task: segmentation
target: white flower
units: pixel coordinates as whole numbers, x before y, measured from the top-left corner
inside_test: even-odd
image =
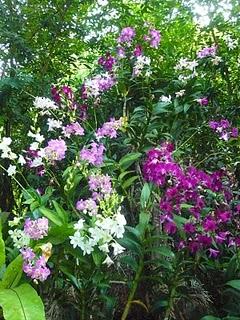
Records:
[[[37,142],[33,142],[32,144],[31,142],[29,149],[34,151],[38,150],[39,146],[39,143]]]
[[[5,148],[6,149],[8,150],[9,145],[11,144],[12,140],[10,137],[4,137],[3,136],[2,141],[0,144],[0,151],[1,149],[4,153]]]
[[[176,97],[181,97],[185,94],[185,90],[183,90],[185,89],[181,90],[178,92],[176,92]]]
[[[92,253],[94,249],[93,247],[95,244],[95,242],[90,238],[87,242],[86,239],[84,243],[81,244],[83,245],[79,247],[82,249],[83,252],[83,255]]]
[[[114,224],[114,221],[109,217],[106,218],[97,220],[96,223],[96,225],[105,230],[111,230]]]
[[[46,157],[45,149],[44,148],[40,148],[38,152],[38,156],[43,158]]]
[[[10,165],[8,169],[7,170],[8,176],[11,176],[15,174],[16,172],[16,166],[14,165]]]
[[[14,246],[18,248],[19,249],[25,246],[28,246],[30,242],[30,238],[24,233],[24,231],[17,229],[13,230],[15,231],[11,230],[10,229],[9,234],[12,239],[14,243]]]
[[[10,160],[14,160],[17,159],[17,155],[11,151],[8,153],[8,157]],[[4,155],[3,153],[2,156]]]
[[[114,263],[112,259],[107,255],[106,259],[103,261],[103,264],[107,264],[107,266],[110,266]]]
[[[122,238],[125,231],[125,230],[124,226],[126,225],[126,221],[125,216],[118,212],[114,218],[115,218],[114,224],[112,225],[111,232],[112,235],[116,236],[116,238]]]
[[[14,219],[13,220],[8,222],[9,226],[12,227],[18,225],[19,223],[22,219],[22,217],[14,217]]]
[[[72,243],[73,248],[79,247],[83,252],[83,255],[88,254],[89,254],[94,250],[93,246],[95,245],[95,241],[92,239],[91,238],[87,239],[82,236],[81,235],[79,231],[76,231],[73,236],[69,236],[71,245]]]
[[[218,56],[214,56],[216,57],[212,58],[212,62],[214,65],[218,65],[222,60],[222,58]]]
[[[119,225],[124,225],[122,226],[126,225],[126,220],[124,215],[122,214],[121,213],[121,208],[119,208],[115,216],[115,219]]]
[[[223,35],[223,40],[224,40],[229,50],[232,50],[236,48],[238,44],[237,40],[232,38],[229,34],[224,36]]]
[[[29,136],[27,137],[31,137],[34,138],[35,136],[35,134],[33,132],[29,131],[27,135]]]
[[[38,167],[43,165],[43,159],[41,157],[37,157],[35,158],[34,158],[30,165],[33,169],[33,167]]]
[[[62,121],[53,119],[52,118],[48,118],[47,123],[48,127],[48,131],[54,131],[54,129],[58,129],[62,127]]]
[[[136,65],[142,66],[143,65],[150,65],[151,61],[150,57],[148,57],[140,55],[140,56],[137,57]]]
[[[179,63],[173,68],[176,70],[180,70],[187,69],[192,71],[198,66],[198,62],[195,60],[191,61],[185,58],[181,58],[179,61]]]
[[[44,111],[47,111],[49,109],[54,110],[58,109],[58,106],[55,104],[56,103],[48,98],[42,97],[36,97],[33,103],[33,106],[34,104],[35,108],[40,109]]]
[[[105,243],[103,244],[98,247],[99,249],[100,250],[105,253],[108,253],[109,252],[109,248],[108,243]]]
[[[122,253],[125,249],[125,248],[121,246],[121,245],[116,242],[112,242],[114,243],[111,243],[111,247],[112,246],[114,250],[113,254],[115,255],[113,256],[116,256]]]
[[[146,77],[150,77],[152,73],[152,71],[151,70],[147,70],[145,74]]]
[[[40,143],[41,143],[45,140],[44,136],[38,133],[36,133],[35,136],[35,140]]]
[[[44,136],[39,133],[32,133],[30,130],[28,133],[28,136],[34,138],[36,142],[41,143],[45,140]]]
[[[84,239],[81,235],[79,231],[78,231],[74,233],[74,235],[69,237],[70,239],[70,243],[72,244],[73,248],[74,248],[78,247],[76,246],[81,247],[84,240]]]
[[[9,147],[12,141],[10,137],[3,137],[1,142],[0,143],[0,150],[2,151],[1,158],[7,158],[13,160],[17,158],[16,154],[12,152],[10,147]]]
[[[168,97],[163,95],[160,97],[160,101],[162,102],[171,103],[171,99],[172,99],[170,95]]]
[[[108,4],[108,0],[97,0],[98,5],[102,6],[106,6]]]
[[[198,66],[198,62],[195,60],[191,61],[189,61],[188,64],[187,69],[191,70],[192,71]]]
[[[18,158],[18,162],[21,166],[22,165],[26,164],[26,162],[25,158],[21,155],[20,154]]]
[[[110,234],[108,229],[106,230],[103,229],[103,228],[96,226],[93,228],[89,228],[90,236],[91,234],[92,239],[95,243],[96,244],[101,240],[105,242],[108,242],[112,240],[112,238]]]
[[[83,229],[84,224],[85,220],[83,219],[79,219],[77,223],[75,224],[74,225],[74,229],[79,231]]]

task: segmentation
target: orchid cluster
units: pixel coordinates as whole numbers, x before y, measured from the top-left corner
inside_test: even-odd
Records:
[[[142,75],[149,77],[151,73],[150,66],[151,58],[144,55],[142,44],[135,43],[136,33],[135,29],[131,27],[126,27],[121,30],[120,35],[117,40],[118,45],[116,49],[117,53],[116,57],[109,52],[102,56],[98,60],[98,64],[103,68],[104,72],[93,76],[84,81],[81,87],[81,94],[82,104],[77,102],[76,101],[74,94],[71,88],[65,85],[59,91],[56,87],[52,87],[51,91],[54,102],[50,103],[48,99],[43,101],[39,98],[36,104],[37,108],[43,110],[42,113],[49,114],[49,111],[57,110],[57,105],[60,105],[63,100],[67,100],[70,108],[77,110],[82,109],[83,114],[80,118],[84,119],[86,117],[85,110],[86,103],[91,103],[91,101],[96,99],[116,85],[118,81],[116,71],[118,70],[120,61],[123,58],[129,58],[130,62],[133,61],[133,67],[132,76],[134,77]],[[160,32],[156,29],[150,28],[147,35],[143,36],[144,43],[146,47],[154,48],[158,48],[161,38]],[[51,121],[50,119],[50,130],[53,128],[58,128],[60,125],[59,120]],[[45,110],[44,105],[47,105],[47,110]]]
[[[228,119],[223,119],[219,121],[210,121],[209,123],[209,127],[217,133],[220,139],[227,141],[232,137],[233,138],[237,138],[238,136],[238,128],[232,126]]]
[[[116,59],[112,56],[111,55],[109,52],[107,52],[105,57],[103,56],[98,59],[98,61],[99,65],[100,65],[107,71],[111,71],[113,67],[116,62]]]
[[[122,126],[123,128],[123,118],[118,119],[120,120],[115,120],[113,117],[109,122],[105,122],[101,128],[97,129],[96,133],[96,137],[98,141],[99,140],[106,137],[109,137],[110,139],[118,137],[117,136],[117,130],[119,130]]]
[[[103,162],[103,153],[105,149],[104,145],[102,144],[97,144],[96,142],[92,142],[89,147],[83,147],[83,148],[80,152],[80,160],[84,161],[95,166],[100,166]]]
[[[138,43],[134,44],[134,40],[136,36],[136,32],[134,28],[127,27],[122,30],[119,38],[118,39],[119,46],[117,47],[117,51],[118,59],[122,59],[128,57],[132,59],[133,63],[133,67],[132,76],[137,77],[141,75],[148,77],[151,75],[151,71],[150,66],[151,61],[150,57],[146,56],[144,53],[143,47],[146,44],[150,45],[151,48],[157,49],[159,46],[161,38],[161,34],[158,30],[151,28],[148,30],[148,34],[143,36],[144,43],[141,45]]]
[[[209,174],[196,168],[191,166],[185,169],[173,160],[174,146],[169,143],[163,143],[160,148],[156,148],[149,151],[147,155],[147,159],[143,167],[145,179],[157,185],[162,191],[161,199],[159,204],[160,210],[160,221],[165,232],[170,235],[175,236],[175,243],[178,249],[187,249],[194,254],[201,250],[208,251],[209,255],[216,258],[220,253],[220,249],[224,245],[228,247],[235,246],[240,246],[240,238],[237,231],[238,229],[240,214],[240,207],[232,204],[233,195],[230,190],[230,185],[225,172],[223,170]]]
[[[185,58],[181,58],[177,64],[174,68],[177,71],[181,71],[181,73],[178,78],[182,81],[186,81],[197,76],[196,67],[198,66],[198,62],[195,60],[192,61]]]
[[[17,165],[25,166],[34,170],[37,175],[41,176],[45,175],[48,164],[55,166],[57,162],[66,159],[68,150],[67,139],[73,136],[78,137],[84,136],[85,132],[83,126],[77,121],[69,123],[64,126],[63,121],[47,118],[48,130],[49,135],[54,134],[57,129],[58,131],[58,139],[48,139],[51,138],[40,133],[40,128],[35,129],[35,133],[29,130],[28,136],[33,139],[33,140],[27,150],[23,150],[21,155],[13,153],[10,146],[12,142],[11,138],[7,137],[3,137],[0,144],[1,156],[3,158],[7,158],[14,161],[14,165],[11,164],[7,170],[8,175],[13,175],[16,173]],[[80,160],[85,161],[95,166],[100,166],[103,161],[105,148],[103,144],[93,141],[88,145],[84,146],[79,153]],[[108,138],[112,139],[117,137],[117,131],[124,126],[123,118],[118,119],[111,118],[110,121],[105,122],[102,126],[96,130],[95,135],[97,141],[98,141],[104,138]],[[64,108],[64,106],[60,106],[55,110],[64,116],[61,118],[68,123],[68,121],[66,117],[67,112]],[[41,99],[41,107],[44,112],[43,103],[44,99]],[[48,102],[45,106],[46,110],[48,110]],[[37,106],[36,98],[33,105]]]
[[[28,247],[26,248],[21,249],[21,253],[24,261],[23,264],[23,270],[27,275],[29,277],[35,281],[36,283],[38,280],[42,282],[46,280],[49,276],[51,272],[50,273],[50,269],[46,266],[47,260],[43,255],[38,257],[36,255],[32,249]]]
[[[202,49],[199,52],[198,50],[197,56],[200,60],[201,59],[208,57],[215,57],[216,55],[217,46],[214,46],[210,47],[206,47]]]
[[[69,124],[62,128],[63,132],[63,133],[65,137],[70,138],[72,134],[73,135],[78,136],[83,136],[84,134],[84,130],[81,125],[77,122],[75,122],[70,124]]]
[[[116,193],[112,186],[111,178],[98,172],[94,174],[91,174],[88,178],[88,186],[91,193],[91,198],[78,200],[76,204],[76,209],[81,213],[82,217],[74,226],[75,232],[73,236],[70,236],[70,242],[74,248],[78,247],[83,251],[83,255],[92,253],[96,246],[105,256],[105,260],[102,262],[108,265],[114,263],[110,257],[110,252],[113,251],[113,255],[114,257],[123,252],[124,248],[115,240],[123,237],[126,221],[124,216],[121,212],[120,204],[122,200]]]
[[[140,55],[136,57],[136,60],[134,64],[133,71],[133,77],[136,77],[142,75],[142,72],[145,71],[145,76],[150,76],[151,74],[151,70],[149,68],[151,61],[152,60],[148,57],[141,55]]]
[[[180,71],[181,72],[178,77],[179,80],[185,82],[189,80],[198,76],[197,67],[201,64],[201,60],[210,57],[213,65],[218,65],[221,61],[221,57],[217,56],[216,54],[217,50],[217,46],[213,46],[211,47],[206,47],[197,52],[197,59],[191,60],[190,60],[186,58],[181,58],[177,64],[174,68],[176,71]]]
[[[136,36],[136,32],[134,28],[128,27],[126,27],[122,29],[120,35],[118,39],[118,43],[127,43],[129,45],[132,41],[135,36]]]
[[[47,218],[44,217],[33,220],[29,218],[26,219],[24,225],[24,230],[17,229],[8,231],[12,239],[15,247],[19,249],[23,258],[23,271],[31,278],[36,282],[38,281],[45,281],[50,274],[50,270],[46,264],[49,256],[46,255],[46,247],[51,247],[51,244],[42,245],[40,248],[42,249],[42,255],[37,257],[37,255],[30,246],[31,240],[38,240],[43,238],[48,235],[49,227],[49,222]]]
[[[24,226],[24,230],[25,234],[29,236],[30,239],[38,240],[41,239],[48,234],[48,227],[49,229],[48,223],[48,219],[47,219],[43,217],[36,220],[32,220],[29,218],[26,219]]]
[[[116,239],[122,238],[124,233],[124,227],[126,223],[125,217],[121,213],[120,205],[122,200],[113,188],[110,176],[101,174],[100,169],[95,168],[103,164],[105,147],[103,143],[99,143],[99,140],[106,138],[112,139],[117,137],[117,131],[121,129],[124,124],[122,118],[118,119],[111,118],[94,132],[94,136],[98,142],[93,141],[88,145],[83,146],[76,154],[75,162],[77,166],[84,167],[83,174],[88,174],[88,184],[91,197],[84,199],[79,199],[76,204],[76,208],[82,217],[78,222],[74,224],[75,232],[70,238],[72,246],[81,248],[84,254],[91,254],[97,247],[105,256],[103,263],[110,265],[113,261],[110,255],[115,257],[125,249],[117,243]],[[56,166],[58,162],[66,159],[68,148],[67,139],[72,136],[78,137],[84,135],[84,128],[77,122],[72,122],[64,126],[62,121],[61,126],[52,124],[53,130],[47,131],[49,135],[54,135],[54,131],[59,129],[59,139],[50,139],[40,134],[40,129],[36,129],[36,133],[30,131],[28,135],[34,140],[27,151],[23,151],[24,155],[22,165],[26,165],[27,167],[37,169],[37,174],[42,175],[48,170],[47,165]],[[48,235],[49,225],[48,219],[43,217],[35,220],[28,218],[25,221],[23,230],[16,229],[9,232],[14,244],[20,251],[23,257],[23,270],[28,276],[36,281],[45,281],[51,273],[46,264],[48,259],[44,254],[40,255],[34,252],[31,246],[34,241],[40,240]],[[5,154],[12,155],[10,147],[11,139],[2,138],[1,149]],[[42,104],[43,115],[48,117]],[[65,109],[59,105],[59,108]],[[69,99],[70,95],[66,98]]]
[[[53,139],[49,140],[47,145],[44,149],[44,156],[50,161],[59,161],[64,159],[65,158],[65,154],[67,150],[67,147],[65,141],[61,139]]]
[[[144,36],[144,40],[148,41],[151,47],[154,48],[158,48],[159,45],[161,40],[161,35],[159,31],[155,29],[150,29],[148,35]]]
[[[95,98],[97,97],[104,92],[107,91],[113,87],[116,83],[116,78],[112,75],[106,72],[106,73],[94,76],[94,77],[90,79],[85,81],[82,87],[82,99]]]
[[[39,110],[41,115],[46,115],[44,114],[50,115],[52,110],[53,111],[54,111],[58,109],[58,107],[56,103],[48,98],[42,97],[36,97],[33,104],[36,109]]]
[[[238,46],[238,42],[235,38],[234,40],[230,34],[227,34],[223,36],[223,39],[227,46],[229,50],[233,50]]]

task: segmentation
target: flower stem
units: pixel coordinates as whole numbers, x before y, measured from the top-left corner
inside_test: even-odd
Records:
[[[80,320],[84,320],[85,318],[85,298],[84,291],[83,289],[79,291],[81,291],[81,315]]]
[[[15,180],[15,181],[20,187],[21,189],[22,187],[22,190],[26,191],[26,190],[22,184],[13,176],[10,177],[14,180]],[[6,172],[7,173],[9,172],[1,165],[0,164],[0,168]]]
[[[130,310],[131,304],[133,300],[134,296],[138,286],[141,276],[144,266],[144,259],[143,254],[140,258],[138,269],[130,291],[126,306],[125,305],[124,311],[122,315],[121,320],[126,320]]]

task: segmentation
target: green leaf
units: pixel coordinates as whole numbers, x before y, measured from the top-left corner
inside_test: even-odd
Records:
[[[28,284],[24,284],[16,288],[6,289],[0,290],[0,304],[3,310],[4,320],[32,320],[34,319],[39,320],[45,320],[44,306],[41,299],[38,295],[36,291]]]
[[[121,258],[120,259],[121,263],[128,265],[132,268],[132,270],[136,272],[138,268],[138,265],[136,260],[131,256],[125,256]]]
[[[66,224],[68,221],[68,213],[54,200],[52,201],[55,209],[59,217],[62,221],[63,224]]]
[[[103,253],[99,250],[95,249],[92,253],[93,260],[96,266],[100,266],[102,263],[104,259],[104,257]]]
[[[136,228],[140,233],[143,236],[149,223],[150,219],[150,214],[146,212],[142,211],[139,216],[139,223],[136,227]]]
[[[168,257],[174,258],[175,256],[174,252],[169,248],[164,246],[162,246],[158,248],[158,252],[162,255]]]
[[[230,286],[235,289],[240,290],[240,280],[230,280],[232,281],[228,281],[226,284]]]
[[[184,113],[186,113],[189,109],[189,108],[192,106],[186,103],[184,105]]]
[[[180,208],[183,209],[189,209],[193,207],[194,206],[186,203],[184,203],[180,205]]]
[[[119,238],[118,243],[121,245],[125,248],[133,252],[134,253],[141,254],[141,246],[135,241],[126,237],[124,237],[120,239]]]
[[[188,219],[185,218],[179,215],[174,214],[174,221],[179,229],[180,228],[184,225],[184,224],[188,222]]]
[[[141,235],[138,229],[135,228],[130,226],[126,226],[125,229],[126,235],[128,236],[130,235],[134,237],[133,239],[137,242],[139,242],[141,239]]]
[[[1,212],[0,215],[0,220],[3,227],[4,224],[8,219],[10,212]]]
[[[125,181],[122,185],[123,189],[126,189],[132,185],[134,181],[135,181],[140,178],[138,176],[134,176],[132,177],[131,177]]]
[[[124,156],[120,159],[119,164],[121,170],[124,171],[128,168],[137,160],[142,156],[142,154],[137,152],[138,153],[131,153]]]
[[[59,217],[55,212],[48,209],[44,207],[40,207],[39,210],[41,214],[42,214],[50,220],[55,224],[59,226],[61,226],[63,224],[61,219]]]
[[[2,223],[0,219],[0,269],[5,263],[5,245],[4,241],[2,237]]]
[[[59,267],[62,272],[67,276],[74,286],[78,289],[80,289],[80,287],[78,279],[71,273],[74,273],[70,270],[69,270],[68,266],[62,265]]]
[[[62,243],[66,241],[69,237],[70,236],[74,234],[74,229],[72,225],[66,224],[64,225],[58,226],[53,226],[51,227],[47,237],[46,237],[44,241],[48,241],[55,245],[61,244]]]
[[[174,252],[169,248],[165,246],[158,246],[160,247],[155,247],[146,249],[146,252],[149,252],[153,251],[158,253],[163,256],[167,257],[174,258],[175,256]]]
[[[146,207],[151,193],[151,189],[149,184],[147,183],[145,183],[142,189],[141,194],[140,201],[142,208]]]
[[[11,288],[17,286],[21,278],[22,274],[22,266],[23,260],[21,255],[19,255],[7,266],[9,267],[7,267],[2,280],[0,283],[0,289]]]
[[[126,171],[121,173],[118,178],[119,181],[122,181],[124,177],[130,173],[133,173],[135,171],[131,170],[130,171]]]
[[[171,111],[168,108],[168,107],[170,103],[166,102],[158,102],[153,109],[153,114],[165,113]]]

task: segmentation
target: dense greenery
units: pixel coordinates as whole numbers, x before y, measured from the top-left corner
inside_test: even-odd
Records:
[[[240,177],[239,138],[240,92],[239,87],[240,43],[239,2],[235,0],[223,1],[152,0],[142,1],[107,0],[89,1],[19,1],[3,0],[0,4],[0,72],[0,173],[0,294],[1,318],[8,320],[57,319],[164,319],[195,320],[240,319],[240,235],[240,202],[239,193]],[[208,9],[208,15],[202,16],[199,8]]]

